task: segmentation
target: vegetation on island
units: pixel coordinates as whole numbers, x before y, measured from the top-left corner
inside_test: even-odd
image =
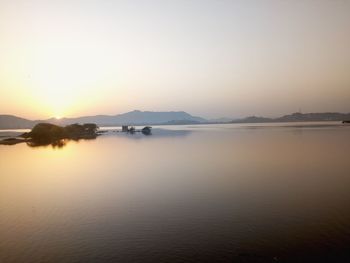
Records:
[[[51,145],[59,147],[65,145],[65,140],[93,139],[95,139],[98,135],[98,126],[92,123],[84,124],[76,124],[68,125],[64,127],[53,124],[47,123],[39,123],[29,132],[23,134],[16,138],[12,138],[6,139],[0,142],[1,144],[10,145],[25,142],[30,146]]]
[[[33,129],[28,133],[24,133],[21,137],[33,140],[39,142],[50,142],[59,140],[64,139],[73,139],[92,138],[96,138],[97,134],[98,126],[95,124],[82,124],[84,125],[76,124],[68,125],[64,127],[48,123],[40,123],[35,125]]]
[[[7,138],[0,141],[0,145],[13,145],[25,142],[29,146],[33,147],[40,146],[51,145],[54,147],[62,147],[66,145],[69,140],[91,139],[95,139],[99,135],[108,131],[99,131],[99,127],[95,123],[79,124],[74,124],[68,125],[64,127],[57,125],[49,123],[40,123],[35,125],[31,131],[22,134],[16,137]],[[152,135],[152,130],[151,132],[152,127],[146,126],[142,129],[136,130],[135,126],[122,125],[122,132],[126,132],[132,134],[139,132],[145,135]]]

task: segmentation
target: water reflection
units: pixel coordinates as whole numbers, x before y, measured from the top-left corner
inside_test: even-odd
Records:
[[[151,133],[137,132],[122,132],[119,130],[101,130],[97,135],[93,135],[85,136],[81,138],[77,138],[54,140],[49,139],[39,140],[35,140],[31,139],[27,141],[21,138],[13,137],[5,137],[4,135],[5,140],[11,140],[3,145],[14,145],[22,143],[25,143],[27,146],[35,148],[38,147],[46,147],[50,146],[53,148],[57,148],[59,149],[64,147],[71,141],[77,142],[81,141],[85,141],[94,140],[101,136],[106,137],[114,136],[123,137],[134,140],[135,139],[139,140],[140,139],[150,139],[178,137],[185,137],[191,134],[194,131],[188,130],[169,130],[158,128],[154,128]]]
[[[141,133],[126,133],[115,130],[109,131],[110,132],[104,135],[109,136],[114,136],[123,137],[131,139],[147,139],[168,138],[185,137],[190,135],[193,131],[189,130],[168,130],[160,128],[153,128],[151,133],[146,135]]]
[[[139,133],[133,132],[135,133],[126,133],[118,131],[112,131],[114,130],[103,132],[98,136],[80,139],[65,139],[54,141],[34,141],[26,142],[27,145],[34,148],[39,147],[46,147],[50,146],[53,148],[57,148],[59,149],[64,147],[72,141],[76,142],[83,141],[95,140],[99,137],[103,137],[116,136],[125,138],[133,140],[148,139],[168,138],[175,137],[173,138],[180,137],[184,137],[189,135],[193,132],[189,130],[173,130],[157,129],[153,129],[151,134],[147,134]]]
[[[61,139],[61,140],[50,142],[42,142],[30,141],[25,143],[30,147],[35,147],[33,148],[40,147],[44,147],[51,146],[53,148],[63,148],[67,144],[69,140],[67,139]]]
[[[59,149],[65,147],[68,143],[72,141],[75,142],[83,141],[94,140],[98,137],[97,136],[95,137],[80,139],[63,139],[52,141],[30,141],[26,142],[26,145],[33,148],[44,147],[48,147],[57,148]]]
[[[191,132],[182,132],[183,127],[174,127],[175,133],[155,130],[150,136],[109,132],[95,140],[74,142],[70,141],[58,150],[48,147],[40,147],[35,151],[23,144],[7,147],[0,147],[0,262],[221,262],[316,262],[348,262],[350,237],[350,199],[349,184],[350,128],[312,128],[302,129],[293,127],[261,129],[223,129],[215,127]]]

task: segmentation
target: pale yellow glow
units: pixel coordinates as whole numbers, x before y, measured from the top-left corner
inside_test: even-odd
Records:
[[[94,92],[98,91],[96,82],[100,81],[100,86],[104,75],[104,70],[106,65],[106,61],[101,61],[97,51],[85,46],[79,48],[51,45],[47,47],[41,46],[28,61],[28,72],[31,72],[30,77],[30,89],[34,92],[35,96],[43,105],[46,111],[51,113],[54,116],[62,116],[74,113],[74,108],[82,106],[84,97],[89,95],[94,96]]]
[[[302,109],[303,112],[332,111],[349,112],[350,80],[348,70],[350,66],[350,15],[350,1],[292,1],[223,1],[184,1],[143,1],[70,1],[12,0],[0,2],[0,114],[11,114],[32,119],[43,119],[55,116],[71,117],[89,115],[122,113],[136,109],[158,111],[183,110],[195,115],[210,118],[225,116],[232,118],[254,115],[278,116]]]

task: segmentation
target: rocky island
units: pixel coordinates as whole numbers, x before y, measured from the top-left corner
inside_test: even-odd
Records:
[[[5,139],[0,142],[0,144],[7,145],[13,145],[19,143],[25,142],[33,146],[38,145],[44,145],[55,144],[59,145],[62,140],[95,139],[98,135],[98,127],[95,123],[79,124],[74,124],[63,127],[56,125],[48,123],[40,123],[35,125],[31,131],[23,134],[17,137]]]

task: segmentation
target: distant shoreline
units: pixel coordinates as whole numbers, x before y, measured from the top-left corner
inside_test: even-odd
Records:
[[[211,122],[195,123],[173,124],[164,123],[160,124],[138,124],[132,125],[137,127],[140,126],[150,125],[157,126],[182,126],[193,125],[197,126],[202,125],[215,125],[215,124],[219,125],[240,124],[248,124],[246,125],[253,124],[299,124],[297,123],[304,124],[311,123],[315,124],[320,123],[326,123],[332,126],[335,125],[346,125],[349,123],[343,123],[343,121],[339,121],[328,120],[324,121],[283,121],[277,122],[279,121],[261,122]],[[20,130],[19,133],[23,130],[30,130],[30,128],[0,128],[1,133],[2,132],[15,132],[15,130]],[[122,127],[122,125],[117,124],[115,125],[100,125],[100,128],[103,128]]]
[[[246,122],[242,121],[242,122],[237,121],[227,122],[212,122],[190,123],[166,123],[154,124],[148,123],[132,124],[129,126],[143,126],[147,125],[160,126],[177,126],[196,125],[213,125],[217,124],[221,125],[226,124],[277,124],[282,123],[280,124],[286,123],[284,124],[303,123],[327,123],[342,124],[346,124],[348,123],[343,123],[343,121],[339,121],[329,120],[320,121],[314,120],[316,121],[277,121],[255,122]],[[0,128],[0,131],[25,130],[30,130],[30,128],[22,128],[16,127],[18,128]],[[113,124],[103,125],[103,124],[99,126],[102,127],[122,127],[122,125],[118,124]]]
[[[252,116],[238,119],[230,118],[208,119],[197,117],[183,111],[175,112],[165,112],[133,111],[122,114],[114,115],[102,115],[88,116],[73,118],[67,118],[57,119],[53,118],[44,120],[30,120],[11,115],[0,115],[0,130],[13,129],[30,129],[39,123],[48,123],[63,126],[79,123],[96,123],[98,126],[111,127],[126,125],[139,126],[158,125],[156,126],[169,125],[188,125],[211,124],[250,123],[278,123],[301,122],[332,122],[337,121],[341,122],[350,120],[350,113],[327,112],[321,113],[302,113],[298,112],[275,118]]]

